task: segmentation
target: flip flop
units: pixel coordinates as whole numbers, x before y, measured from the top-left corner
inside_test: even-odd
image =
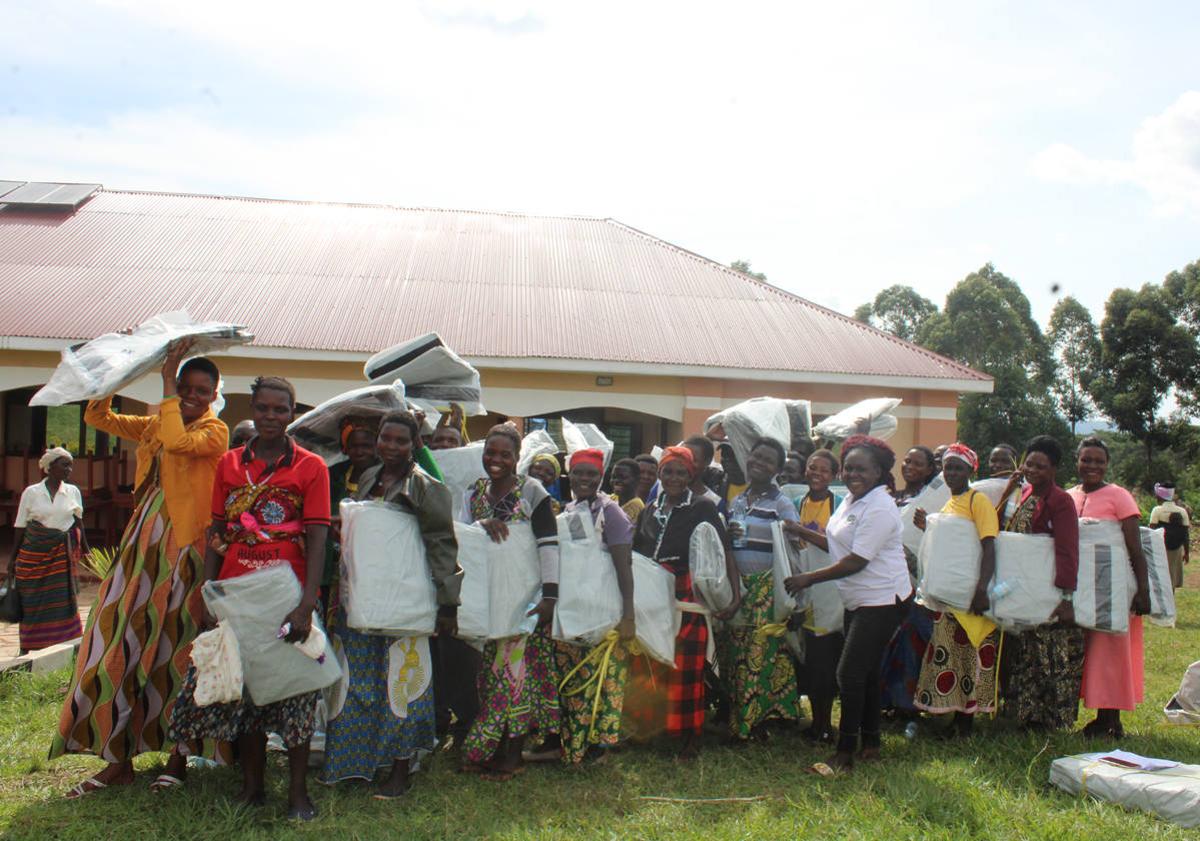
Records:
[[[167,773],[162,773],[151,782],[150,789],[153,792],[162,792],[174,788],[184,787],[184,779]]]
[[[834,768],[825,762],[817,762],[807,768],[805,772],[827,778],[836,777],[843,773],[843,770]]]
[[[559,760],[561,751],[557,748],[538,751],[523,751],[521,755],[523,761],[537,763],[555,762]]]
[[[412,787],[411,780],[400,793],[392,794],[386,794],[378,791],[372,794],[372,800],[388,801],[402,799],[408,794]]]
[[[291,822],[307,822],[315,820],[318,814],[317,809],[313,806],[301,808],[290,809],[287,815],[287,820]]]
[[[481,779],[494,782],[507,782],[524,773],[526,769],[522,764],[512,769],[485,770],[481,775]]]
[[[78,784],[68,791],[65,796],[68,799],[77,799],[94,793],[108,787],[108,784],[95,777],[91,777]]]

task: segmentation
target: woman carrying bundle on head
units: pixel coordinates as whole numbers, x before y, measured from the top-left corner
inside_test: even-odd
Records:
[[[78,487],[68,482],[72,472],[73,456],[61,446],[47,450],[38,461],[46,479],[23,490],[14,522],[13,550],[8,573],[11,586],[15,586],[20,596],[19,650],[22,654],[78,638],[81,632],[72,561],[72,544],[83,549],[82,497]]]
[[[526,735],[535,729],[554,751],[550,758],[558,757],[558,746],[552,743],[560,731],[561,719],[557,687],[558,671],[549,630],[558,593],[559,559],[557,528],[548,492],[538,479],[518,477],[516,470],[522,440],[515,427],[512,423],[494,425],[485,438],[482,460],[487,477],[479,480],[465,492],[461,520],[480,525],[496,544],[508,539],[510,523],[529,523],[535,540],[542,581],[542,598],[530,614],[537,616],[538,629],[531,635],[522,634],[485,643],[479,680],[480,710],[463,743],[464,771],[482,773],[487,780],[506,781],[523,771],[521,748]]]
[[[1081,483],[1067,490],[1080,517],[1119,522],[1136,583],[1136,590],[1131,606],[1128,632],[1116,633],[1086,630],[1081,693],[1084,706],[1097,711],[1095,720],[1082,728],[1085,736],[1119,738],[1125,734],[1119,717],[1122,710],[1133,711],[1144,698],[1143,616],[1151,610],[1148,571],[1140,534],[1140,510],[1134,497],[1121,486],[1105,482],[1110,459],[1107,445],[1099,437],[1089,436],[1080,441],[1077,452],[1077,473]]]
[[[302,590],[298,604],[278,620],[286,642],[306,642],[313,627],[329,522],[329,473],[321,457],[297,445],[286,431],[295,414],[295,390],[288,380],[277,377],[258,377],[251,386],[251,407],[257,435],[243,447],[224,454],[218,465],[210,501],[213,533],[225,537],[226,550],[223,556],[210,544],[205,557],[205,580],[224,581],[285,564],[290,567]],[[260,705],[255,703],[247,689],[239,701],[201,706],[196,701],[196,667],[190,666],[170,719],[170,733],[177,739],[213,738],[237,743],[244,784],[235,798],[239,804],[258,806],[265,802],[266,734],[277,733],[287,750],[289,770],[288,818],[307,822],[317,815],[306,789],[306,774],[318,691],[307,692]]]
[[[890,473],[896,455],[883,440],[855,434],[843,442],[842,475],[850,495],[831,516],[824,534],[803,526],[794,527],[801,538],[828,552],[834,561],[830,566],[786,579],[787,590],[796,595],[815,583],[836,580],[845,608],[845,639],[837,670],[841,712],[836,753],[824,763],[817,763],[810,770],[823,776],[851,769],[861,740],[860,760],[876,760],[880,754],[881,687],[880,676],[883,651],[914,599],[902,548],[900,514],[888,491]]]
[[[731,692],[730,732],[737,739],[765,738],[764,724],[770,720],[797,721],[799,704],[794,663],[783,638],[786,626],[776,622],[774,614],[773,539],[772,524],[798,521],[797,509],[773,481],[786,456],[782,446],[772,438],[761,438],[754,442],[747,457],[746,476],[750,483],[732,504],[728,528],[741,587],[745,590],[740,612],[718,637],[718,654]]]
[[[616,640],[606,643],[611,648],[606,664],[588,661],[586,651],[568,646],[559,647],[565,682],[562,687],[563,724],[562,729],[562,760],[569,764],[578,764],[588,757],[601,758],[604,749],[613,747],[619,742],[631,645],[635,638],[632,562],[633,525],[615,500],[599,490],[603,474],[604,455],[599,449],[589,448],[572,454],[568,474],[573,500],[565,505],[564,513],[585,512],[591,518],[603,547],[611,555],[622,603],[621,619],[615,630]],[[574,688],[592,686],[583,693]]]
[[[978,466],[978,456],[969,448],[957,442],[947,447],[942,458],[942,474],[952,495],[941,511],[942,514],[966,518],[973,522],[981,545],[980,569],[973,597],[968,611],[949,610],[935,613],[932,634],[922,662],[914,703],[918,709],[935,714],[954,713],[955,734],[963,737],[970,735],[976,712],[995,712],[997,649],[998,639],[995,624],[981,615],[989,608],[988,587],[995,571],[995,538],[1000,528],[994,506],[986,495],[969,487],[970,478]],[[918,508],[913,521],[918,528],[926,529],[926,512]],[[957,557],[943,562],[958,562]]]
[[[353,778],[373,780],[379,768],[388,768],[388,776],[374,795],[377,799],[401,798],[410,787],[410,773],[436,745],[435,718],[429,637],[387,636],[349,628],[345,605],[338,608],[334,629],[342,643],[349,671],[344,706],[332,712],[327,730],[323,782],[330,784]],[[425,551],[426,573],[434,582],[438,605],[437,632],[451,638],[457,633],[456,618],[462,574],[457,561],[450,491],[414,462],[414,448],[419,445],[419,424],[410,412],[397,412],[382,418],[377,437],[377,450],[381,463],[362,473],[353,497],[357,500],[382,500],[415,517]],[[410,698],[409,682],[418,678],[423,690]],[[413,580],[409,585],[416,591],[424,582]]]
[[[85,629],[50,754],[51,758],[70,753],[91,753],[107,761],[107,767],[73,788],[67,797],[79,797],[113,785],[133,783],[133,757],[149,751],[170,751],[166,767],[150,786],[156,792],[183,784],[188,755],[207,750],[200,742],[179,746],[167,733],[170,715],[188,666],[191,642],[200,631],[204,610],[201,594],[206,527],[217,463],[226,451],[229,430],[209,409],[216,398],[220,378],[216,365],[206,358],[194,358],[180,365],[192,345],[187,340],[171,345],[162,368],[163,397],[156,414],[149,416],[115,414],[111,409],[112,397],[88,403],[83,419],[92,427],[136,443],[136,504],[118,548],[118,556],[99,589]]]
[[[673,446],[664,451],[659,462],[660,493],[639,517],[634,538],[634,549],[658,563],[675,576],[675,597],[681,603],[696,603],[690,572],[690,540],[697,526],[706,522],[715,529],[722,543],[728,545],[725,528],[712,501],[697,496],[689,489],[697,471],[692,453],[687,447]],[[709,633],[706,619],[700,612],[684,611],[675,646],[675,666],[673,670],[652,662],[643,667],[643,658],[637,659],[638,668],[650,668],[653,685],[665,688],[666,699],[652,699],[649,704],[656,720],[665,711],[665,732],[678,740],[677,758],[687,761],[698,757],[706,707],[704,675]],[[729,620],[740,607],[740,592],[736,586],[737,572],[730,568],[729,576],[733,592],[733,603],[717,617]]]

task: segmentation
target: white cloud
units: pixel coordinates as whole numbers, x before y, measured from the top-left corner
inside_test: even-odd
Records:
[[[1130,185],[1140,188],[1149,196],[1158,212],[1164,215],[1200,214],[1200,91],[1187,91],[1161,113],[1145,119],[1132,138],[1132,157],[1128,160],[1094,159],[1070,145],[1057,143],[1041,151],[1032,162],[1033,173],[1046,180],[1071,184]]]

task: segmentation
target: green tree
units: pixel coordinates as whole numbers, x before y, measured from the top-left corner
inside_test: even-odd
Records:
[[[1092,383],[1091,394],[1097,406],[1120,429],[1139,441],[1145,449],[1147,466],[1152,463],[1155,447],[1167,446],[1170,439],[1170,424],[1159,415],[1164,402],[1174,388],[1184,393],[1194,392],[1197,382],[1196,366],[1200,361],[1195,338],[1191,330],[1177,319],[1170,290],[1147,283],[1140,290],[1116,289],[1109,295],[1100,329],[1101,353],[1097,374]]]
[[[905,341],[915,342],[924,325],[930,317],[937,313],[936,305],[909,286],[896,284],[880,291],[871,303],[860,306],[855,312],[856,319],[881,329]]]
[[[962,279],[948,295],[942,311],[927,318],[917,337],[918,343],[959,362],[991,375],[994,381],[992,394],[968,394],[960,398],[958,410],[959,437],[981,451],[1002,440],[1019,446],[1035,434],[1048,434],[1069,442],[1069,428],[1059,414],[1049,389],[1054,377],[1055,363],[1048,344],[1032,314],[1028,300],[1016,283],[989,264]]]
[[[765,273],[752,271],[750,262],[745,260],[735,260],[730,264],[730,268],[763,282],[767,281],[767,277]]]
[[[1076,423],[1088,419],[1094,407],[1088,393],[1100,358],[1100,343],[1095,325],[1089,311],[1073,297],[1068,296],[1058,302],[1051,315],[1047,336],[1051,352],[1057,364],[1057,373],[1051,389],[1060,410],[1070,426],[1072,435],[1076,434]]]

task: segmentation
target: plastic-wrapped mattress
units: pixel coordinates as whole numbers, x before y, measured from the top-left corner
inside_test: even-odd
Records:
[[[447,412],[451,403],[461,404],[466,415],[475,416],[487,414],[481,399],[480,377],[477,370],[451,350],[436,333],[430,333],[384,350],[371,357],[364,365],[364,376],[373,383],[386,383],[400,378],[406,385],[408,399],[426,411]]]
[[[288,431],[300,445],[322,457],[329,466],[345,459],[341,442],[341,425],[347,418],[360,418],[369,419],[376,423],[389,413],[407,410],[404,384],[400,380],[389,384],[372,385],[350,390],[327,400],[294,420],[288,427]]]
[[[1200,827],[1200,766],[1179,764],[1173,767],[1150,771],[1113,764],[1101,760],[1103,753],[1089,753],[1056,759],[1050,764],[1049,779],[1052,784],[1072,794],[1085,795],[1133,810],[1147,812],[1186,828]]]

